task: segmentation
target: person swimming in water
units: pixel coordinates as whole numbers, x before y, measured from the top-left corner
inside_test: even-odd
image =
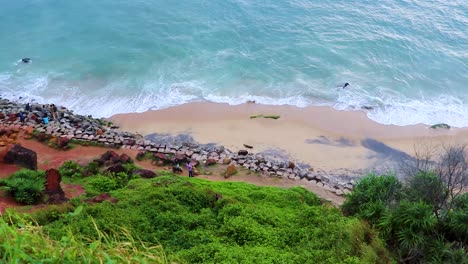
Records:
[[[24,63],[27,63],[31,62],[31,59],[29,58],[24,58],[20,60]]]
[[[344,89],[345,88],[349,86],[350,86],[350,84],[346,82],[343,86],[342,88]]]

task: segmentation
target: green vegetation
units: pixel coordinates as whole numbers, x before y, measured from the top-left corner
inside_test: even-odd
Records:
[[[392,250],[399,262],[406,263],[468,263],[467,247],[468,231],[468,193],[451,198],[446,196],[450,189],[435,173],[421,172],[410,178],[405,185],[392,175],[384,175],[380,177],[373,175],[368,176],[362,179],[347,198],[342,208],[346,214],[355,215],[369,222],[373,227],[377,228],[390,249]]]
[[[253,115],[255,116],[250,116],[251,119],[260,118],[266,118],[275,119],[275,120],[280,118],[280,116],[274,115]]]
[[[40,170],[38,171],[24,169],[15,173],[8,178],[3,181],[4,188],[7,192],[10,195],[17,201],[21,203],[28,204],[32,204],[36,203],[40,201],[42,197],[42,193],[45,188],[45,172]]]
[[[82,237],[77,237],[73,233],[69,232],[64,236],[57,240],[53,240],[44,232],[43,227],[33,223],[27,218],[11,211],[7,211],[0,220],[0,263],[7,263],[102,263],[167,263],[164,252],[160,246],[151,246],[141,242],[133,237],[124,229],[119,229],[118,236],[114,233],[105,233],[100,230],[93,223],[92,227],[96,235],[91,242]],[[71,217],[73,213],[67,214]]]
[[[92,240],[99,239],[94,226],[106,234],[124,227],[132,235],[151,244],[162,244],[170,255],[170,260],[177,262],[228,263],[238,262],[249,263],[388,263],[390,260],[382,243],[372,229],[357,219],[343,217],[337,209],[327,206],[323,206],[315,195],[301,188],[282,189],[269,187],[259,187],[244,183],[212,182],[200,179],[182,178],[172,175],[147,180],[139,179],[131,180],[126,188],[116,190],[110,193],[120,202],[113,204],[107,202],[91,206],[84,203],[80,213],[73,216],[66,214],[49,222],[44,222],[48,217],[40,216],[41,222],[51,238],[57,240],[71,232],[78,237],[85,237]],[[117,239],[123,240],[126,238],[118,235]]]

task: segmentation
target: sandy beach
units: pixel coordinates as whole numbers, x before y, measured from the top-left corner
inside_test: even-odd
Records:
[[[227,104],[196,102],[154,111],[114,115],[109,119],[124,130],[138,133],[144,136],[154,133],[175,135],[180,134],[188,134],[200,143],[214,143],[223,145],[234,151],[245,149],[244,144],[252,146],[254,153],[271,150],[288,155],[292,160],[308,164],[318,170],[328,171],[351,170],[368,171],[390,169],[401,159],[414,154],[415,146],[434,145],[468,144],[468,128],[432,129],[425,125],[403,126],[385,125],[377,123],[369,119],[364,111],[339,111],[329,107],[317,107],[273,106],[250,103],[232,106]],[[272,116],[280,116],[276,119],[260,117],[250,118],[257,115]]]

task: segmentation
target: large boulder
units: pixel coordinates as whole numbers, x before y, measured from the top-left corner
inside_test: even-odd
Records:
[[[134,175],[138,175],[143,178],[153,178],[157,177],[157,174],[154,172],[150,170],[142,169],[136,169],[131,173]]]
[[[225,174],[224,172],[224,177],[227,178],[231,177],[231,176],[236,174],[237,173],[237,169],[234,164],[230,164],[226,169]]]
[[[37,153],[29,149],[25,148],[18,144],[15,144],[5,155],[3,160],[5,163],[14,164],[30,169],[35,170],[37,169]]]
[[[121,172],[125,172],[126,171],[125,167],[121,164],[115,164],[110,166],[104,171],[107,173],[116,173],[116,174]]]
[[[71,140],[67,137],[65,136],[61,136],[57,138],[57,147],[61,149],[68,149],[69,146],[68,145],[70,141]]]

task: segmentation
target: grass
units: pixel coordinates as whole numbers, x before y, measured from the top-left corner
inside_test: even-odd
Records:
[[[66,235],[57,240],[51,239],[46,233],[42,227],[32,222],[28,218],[11,211],[7,211],[0,220],[0,262],[3,263],[118,263],[168,263],[162,247],[155,245],[148,245],[134,238],[126,229],[122,228],[118,231],[119,236],[114,233],[105,233],[98,229],[96,224],[92,221],[94,229],[97,235],[97,239],[90,240],[76,235],[68,230],[66,231]]]

